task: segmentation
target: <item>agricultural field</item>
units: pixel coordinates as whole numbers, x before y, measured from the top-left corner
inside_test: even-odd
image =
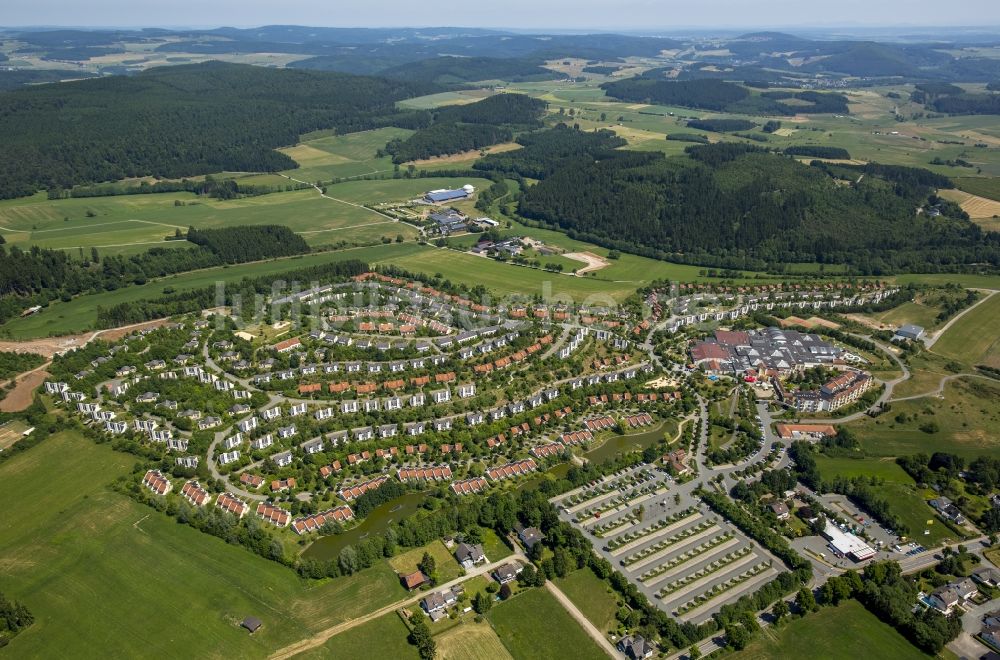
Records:
[[[293,147],[278,149],[297,162],[300,166],[283,174],[305,181],[328,181],[336,178],[355,177],[392,172],[394,168],[389,156],[377,157],[377,152],[391,140],[398,138],[404,139],[414,132],[410,130],[391,127],[342,135],[327,135],[322,132],[303,135],[301,142]]]
[[[437,647],[437,656],[443,660],[511,660],[512,657],[491,626],[487,623],[474,623],[467,621],[460,625],[452,628],[434,637]]]
[[[534,588],[526,591],[493,607],[487,616],[502,643],[515,660],[533,660],[537,658],[564,658],[571,648],[573,657],[582,660],[603,660],[607,656],[570,616],[554,597],[546,589]]]
[[[970,365],[981,364],[1000,368],[1000,326],[997,321],[1000,317],[1000,295],[994,295],[967,313],[935,343],[932,350],[938,354]]]
[[[974,195],[958,190],[942,190],[939,195],[944,198],[956,202],[970,217],[979,226],[988,231],[1000,231],[1000,201]]]
[[[192,529],[108,489],[109,482],[129,472],[136,458],[113,451],[108,445],[96,445],[73,432],[63,432],[0,465],[0,496],[9,508],[0,525],[0,564],[6,595],[27,603],[37,622],[13,641],[8,651],[18,657],[48,657],[72,646],[76,658],[107,657],[108,641],[114,638],[118,653],[131,657],[191,655],[261,657],[318,631],[406,597],[392,572],[384,562],[349,578],[313,583],[302,582],[291,570]],[[262,629],[251,638],[237,623],[249,614],[264,621]]]
[[[409,630],[397,613],[393,611],[331,637],[326,643],[299,656],[303,658],[360,658],[364,657],[389,658],[404,660],[420,658],[417,649],[407,641]]]
[[[21,204],[0,203],[0,221],[7,230],[2,233],[9,243],[25,248],[31,246],[74,251],[83,250],[89,258],[91,248],[97,248],[99,254],[130,254],[154,247],[191,247],[187,242],[166,240],[177,231],[185,232],[188,227],[203,229],[246,224],[283,224],[300,233],[312,244],[334,243],[338,241],[369,242],[383,235],[393,237],[399,232],[411,238],[416,236],[416,230],[372,211],[350,204],[322,198],[313,190],[300,190],[232,200],[215,200],[188,193],[164,193],[50,201],[36,196]]]
[[[472,103],[488,96],[490,91],[479,90],[448,91],[404,100],[397,103],[398,107],[411,109],[428,110],[447,105],[465,104]]]
[[[772,627],[766,628],[761,636],[741,651],[729,656],[733,660],[764,660],[772,658],[796,658],[807,657],[816,660],[838,660],[849,657],[891,658],[895,660],[916,660],[929,658],[889,625],[882,622],[855,600],[848,600],[833,608],[826,608],[803,618],[785,622],[776,629]]]
[[[598,578],[588,566],[574,571],[564,578],[556,578],[555,583],[597,629],[605,633],[614,629],[617,624],[615,617],[618,607],[617,599],[606,582]]]
[[[1000,424],[1000,385],[979,379],[961,379],[946,383],[943,397],[926,397],[905,401],[893,402],[891,412],[874,419],[865,417],[848,425],[856,434],[865,452],[874,456],[897,456],[921,452],[930,454],[936,451],[950,452],[969,457],[996,451],[1000,448],[1000,437],[994,431]]]

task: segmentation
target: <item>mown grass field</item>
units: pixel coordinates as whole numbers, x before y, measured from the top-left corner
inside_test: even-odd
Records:
[[[437,657],[443,660],[510,660],[512,656],[503,645],[493,628],[487,623],[474,623],[469,619],[461,624],[439,635],[435,635],[434,639],[437,645]]]
[[[63,432],[0,465],[0,497],[8,510],[0,521],[0,573],[7,596],[26,602],[37,622],[14,640],[6,652],[14,657],[53,657],[72,647],[73,657],[261,657],[323,629],[406,597],[392,572],[384,562],[353,577],[317,583],[299,580],[293,571],[178,523],[107,488],[111,481],[130,470],[136,458],[93,443],[72,432]],[[237,625],[247,614],[261,617],[264,626],[252,637]]]
[[[574,571],[565,578],[556,578],[555,583],[559,588],[581,611],[592,624],[604,633],[613,629],[616,624],[615,615],[617,611],[617,601],[606,582],[599,579],[590,568],[585,567]]]
[[[855,600],[847,600],[836,607],[826,608],[802,618],[783,623],[778,629],[766,628],[747,648],[728,657],[734,660],[770,660],[776,658],[809,658],[813,660],[838,660],[861,657],[900,660],[917,660],[931,657],[919,650],[889,625],[882,622]]]
[[[489,612],[488,618],[504,646],[515,660],[534,660],[538,658],[563,658],[572,657],[576,660],[606,660],[606,655],[545,588],[529,589],[505,602],[496,604]]]
[[[1000,302],[1000,293],[983,302],[966,314],[948,330],[933,346],[933,351],[947,358],[951,358],[971,365],[984,364],[994,367],[1000,367]]]
[[[388,127],[344,135],[330,135],[320,132],[305,135],[297,146],[278,149],[298,162],[299,167],[285,172],[288,176],[307,181],[327,181],[337,178],[354,177],[394,171],[390,156],[377,157],[377,152],[393,139],[404,139],[414,132],[409,130],[392,127]]]
[[[407,641],[409,630],[395,611],[384,615],[336,635],[321,646],[302,654],[300,658],[387,658],[404,660],[420,658],[417,649]]]
[[[815,458],[823,480],[830,480],[837,476],[852,478],[860,476],[880,478],[885,482],[879,489],[887,499],[893,514],[899,517],[908,528],[910,537],[929,547],[955,536],[936,516],[912,478],[890,458],[874,459],[833,458],[820,455]],[[925,530],[930,532],[925,535]]]
[[[82,248],[88,258],[91,248],[97,248],[100,255],[133,253],[154,247],[191,247],[190,243],[165,240],[179,230],[183,232],[191,226],[200,229],[252,224],[283,224],[300,233],[312,244],[334,243],[338,241],[363,242],[399,234],[411,239],[418,233],[411,227],[400,224],[367,209],[321,197],[311,189],[230,200],[215,200],[186,193],[170,193],[59,200],[38,200],[36,196],[18,205],[8,204],[0,207],[0,224],[10,230],[2,232],[8,242],[23,248],[33,246],[74,251]]]
[[[1000,447],[1000,436],[996,431],[1000,426],[1000,384],[971,379],[951,381],[945,386],[943,398],[931,397],[893,402],[891,412],[875,419],[865,418],[848,425],[856,434],[866,454],[877,456],[897,456],[921,452],[930,454],[936,451],[952,452],[969,458],[983,454],[995,453]],[[929,433],[919,428],[929,423],[937,424],[937,430]],[[902,414],[906,421],[896,421]]]

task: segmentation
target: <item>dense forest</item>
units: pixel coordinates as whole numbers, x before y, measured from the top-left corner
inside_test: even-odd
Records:
[[[985,233],[966,218],[918,215],[915,210],[927,201],[934,187],[951,187],[948,179],[924,170],[896,166],[812,167],[758,147],[736,143],[688,146],[688,157],[665,158],[661,153],[606,151],[554,169],[533,168],[529,157],[524,164],[540,182],[524,190],[519,211],[524,217],[567,231],[571,236],[655,257],[701,264],[756,269],[781,262],[849,263],[864,273],[878,274],[904,269],[945,268],[961,264],[1000,264],[1000,234]],[[510,171],[523,172],[516,163],[527,149],[499,155]]]
[[[384,152],[393,156],[393,161],[398,164],[439,155],[459,153],[510,141],[513,137],[515,129],[535,128],[541,125],[541,119],[546,107],[546,102],[520,94],[497,94],[471,104],[445,106],[433,112],[431,126],[417,131],[406,139],[396,139],[386,145]]]
[[[303,238],[283,225],[250,225],[198,230],[192,227],[187,231],[187,240],[195,244],[206,248],[218,256],[223,262],[231,264],[306,253],[310,249]]]
[[[719,79],[709,78],[699,78],[688,80],[669,80],[662,78],[663,70],[656,69],[632,78],[605,83],[601,86],[609,96],[624,101],[686,107],[722,112],[789,116],[801,113],[848,113],[847,98],[841,94],[806,91],[769,91],[754,95],[745,87]],[[791,99],[808,102],[808,104],[791,104],[782,102]]]
[[[686,125],[690,128],[715,132],[724,132],[743,131],[750,130],[756,127],[755,123],[748,120],[738,119],[714,118],[712,119],[705,119],[689,120]]]
[[[14,246],[0,245],[0,324],[32,305],[45,305],[54,300],[66,300],[83,293],[113,290],[134,284],[145,284],[149,279],[197,269],[302,253],[309,250],[302,238],[283,226],[238,226],[209,230],[189,230],[188,238],[200,246],[190,249],[152,248],[145,252],[128,257],[118,256],[98,256],[96,249],[75,259],[69,252],[32,247],[28,252]]]
[[[571,167],[571,163],[577,159],[588,160],[627,144],[625,140],[609,130],[604,129],[592,132],[582,132],[560,123],[552,129],[521,135],[516,141],[524,147],[519,150],[488,155],[475,163],[474,168],[479,170],[511,173],[530,178],[543,178],[565,167]]]
[[[110,77],[33,87],[0,94],[0,199],[28,195],[42,188],[68,188],[75,184],[110,181],[149,175],[172,178],[222,171],[273,171],[297,167],[293,160],[273,148],[296,143],[300,134],[325,127],[349,132],[396,124],[417,129],[413,122],[425,121],[425,113],[399,112],[394,102],[429,91],[425,85],[340,74],[276,69],[212,62],[204,64],[154,68],[132,77]]]
[[[846,160],[850,159],[850,154],[845,148],[837,147],[814,145],[793,145],[783,149],[783,152],[788,155],[833,159],[841,159]]]
[[[517,82],[551,80],[562,75],[541,65],[543,60],[534,58],[464,57],[442,56],[399,65],[379,71],[379,76],[397,79],[443,85],[457,85],[475,81],[498,80]]]

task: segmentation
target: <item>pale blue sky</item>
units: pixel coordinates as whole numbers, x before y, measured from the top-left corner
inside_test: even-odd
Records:
[[[416,0],[218,0],[5,0],[0,11],[0,25],[128,26],[199,27],[235,26],[239,27],[279,24],[349,27],[452,26],[521,28],[525,29],[654,30],[685,27],[730,28],[773,26],[861,27],[956,26],[1000,26],[1000,0],[838,0],[823,2],[812,0],[768,0],[764,2],[745,0],[499,0],[490,1]]]

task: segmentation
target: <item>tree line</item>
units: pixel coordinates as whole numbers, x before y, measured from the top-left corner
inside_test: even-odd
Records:
[[[525,129],[538,127],[547,104],[543,101],[521,94],[497,94],[471,104],[445,106],[431,113],[433,123],[404,139],[394,139],[385,146],[383,152],[393,156],[393,162],[398,164],[440,155],[459,153],[483,148],[512,140],[515,128]]]
[[[154,68],[130,77],[114,76],[24,88],[0,94],[0,199],[30,195],[41,189],[68,189],[75,185],[146,176],[177,178],[222,171],[274,171],[295,168],[297,163],[274,148],[296,143],[303,132],[332,128],[344,133],[393,125],[417,129],[427,122],[426,113],[396,110],[395,101],[433,91],[428,85],[343,74],[208,62],[201,64]]]

